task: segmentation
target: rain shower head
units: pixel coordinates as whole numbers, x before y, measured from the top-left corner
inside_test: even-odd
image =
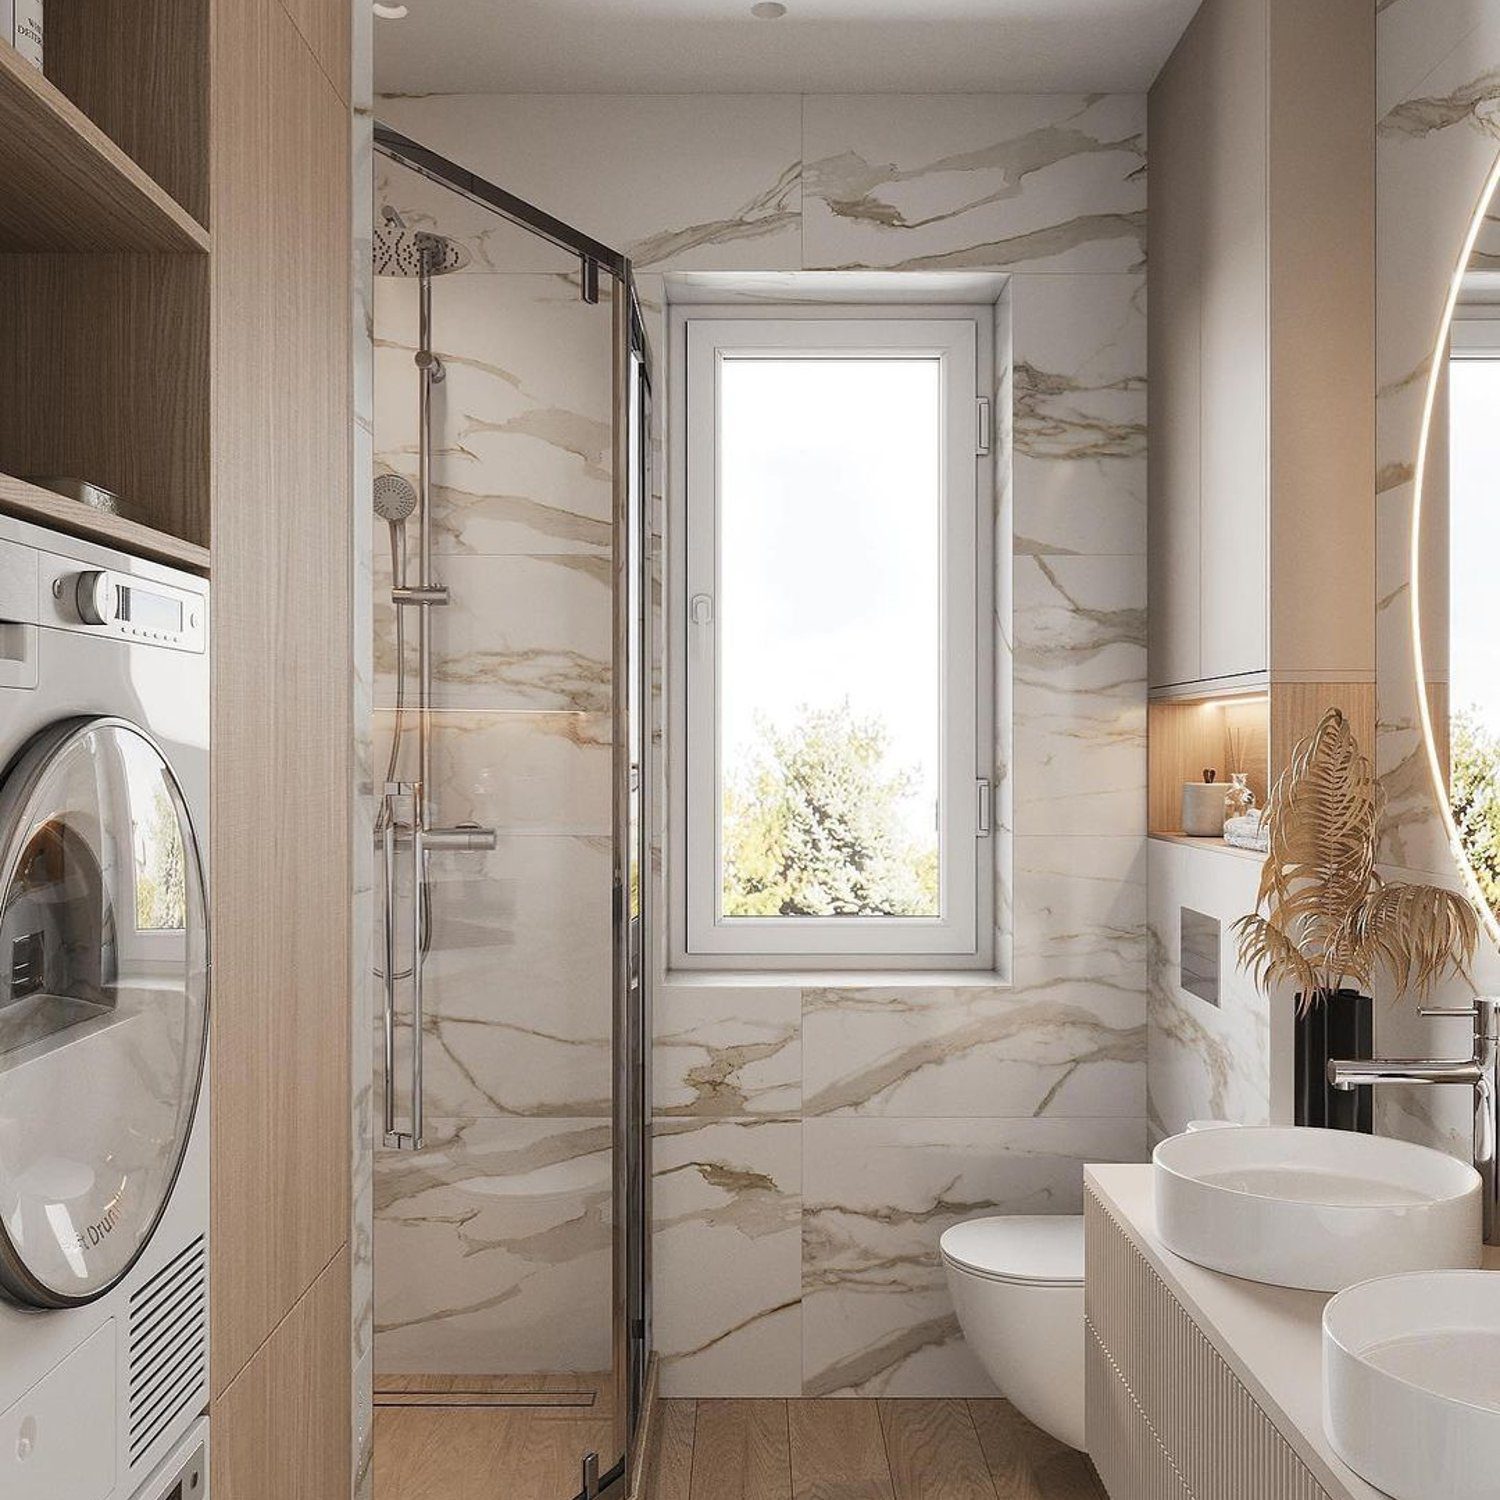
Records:
[[[408,480],[398,474],[383,474],[376,478],[373,485],[373,504],[377,516],[394,526],[403,523],[415,510],[418,498],[415,488]]]
[[[442,275],[457,271],[469,264],[471,256],[463,246],[448,237],[427,231],[408,229],[396,214],[388,214],[374,231],[373,248],[373,268],[377,276],[402,277],[418,277],[425,271],[431,275]]]

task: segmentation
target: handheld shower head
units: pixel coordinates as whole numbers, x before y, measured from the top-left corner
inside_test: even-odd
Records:
[[[388,523],[390,538],[391,563],[393,584],[400,589],[406,585],[407,564],[405,523],[417,507],[418,497],[414,486],[402,476],[388,473],[376,477],[373,486],[373,503],[376,514]]]
[[[394,527],[404,522],[415,511],[417,504],[417,494],[412,484],[402,476],[395,474],[382,474],[375,479],[373,486],[373,503],[376,514]]]

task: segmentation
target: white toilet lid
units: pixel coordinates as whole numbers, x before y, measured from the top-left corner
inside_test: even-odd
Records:
[[[1084,1221],[1081,1215],[1004,1216],[975,1219],[952,1226],[942,1234],[940,1244],[942,1255],[960,1269],[992,1279],[1050,1285],[1082,1285],[1085,1272]]]

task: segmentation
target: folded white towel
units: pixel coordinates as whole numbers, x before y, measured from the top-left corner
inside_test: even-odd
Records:
[[[1262,852],[1269,851],[1269,825],[1265,822],[1262,809],[1254,809],[1239,817],[1227,820],[1224,826],[1224,841],[1231,846]]]

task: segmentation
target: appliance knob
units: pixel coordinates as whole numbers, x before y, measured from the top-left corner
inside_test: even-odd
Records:
[[[118,610],[116,590],[108,573],[97,569],[78,573],[75,589],[75,598],[78,614],[83,622],[92,625],[107,625],[115,622]]]

